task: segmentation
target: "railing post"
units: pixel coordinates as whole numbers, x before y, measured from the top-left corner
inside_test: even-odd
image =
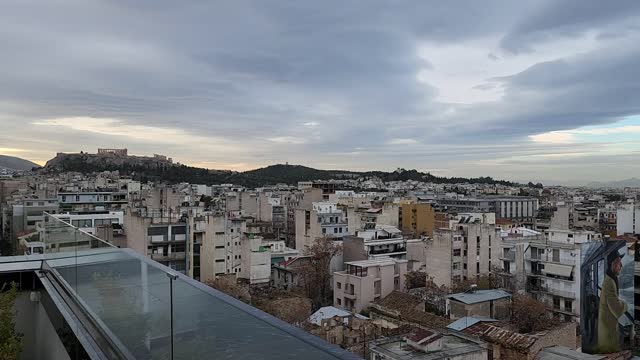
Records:
[[[177,279],[179,275],[169,272],[167,274],[170,280],[170,351],[171,355],[170,359],[173,360],[174,358],[174,322],[173,299],[173,281]]]

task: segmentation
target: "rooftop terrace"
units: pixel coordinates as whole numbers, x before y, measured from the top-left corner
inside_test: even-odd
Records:
[[[23,272],[35,272],[48,293],[91,359],[192,359],[205,358],[228,359],[274,359],[293,358],[318,359],[356,359],[356,356],[250,306],[130,250],[117,248],[52,217],[47,217],[44,239],[46,254],[0,258],[0,273]]]

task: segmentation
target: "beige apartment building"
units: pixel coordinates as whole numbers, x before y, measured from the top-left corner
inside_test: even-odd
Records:
[[[449,287],[458,282],[490,274],[492,268],[500,265],[501,246],[499,229],[494,224],[478,223],[459,223],[453,225],[448,229],[438,229],[434,231],[434,237],[426,240],[426,271],[437,285]]]
[[[295,224],[296,228],[295,239],[295,248],[301,252],[304,252],[305,247],[312,245],[317,238],[327,237],[342,241],[343,237],[350,234],[347,220],[345,218],[345,212],[336,203],[326,202],[314,202],[310,209],[297,209],[295,215]]]
[[[407,272],[407,261],[403,260],[388,258],[380,258],[380,259],[349,262],[345,262],[345,270],[334,272],[333,286],[334,290],[334,306],[354,312],[359,312],[366,308],[374,301],[385,297],[395,290],[402,291],[405,287],[405,276]]]

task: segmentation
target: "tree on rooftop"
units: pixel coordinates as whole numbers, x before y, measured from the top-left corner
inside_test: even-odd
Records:
[[[416,271],[410,271],[405,274],[406,281],[405,281],[407,289],[410,289],[421,288],[426,286],[426,277],[424,272]]]
[[[545,330],[552,328],[557,324],[557,320],[555,320],[548,315],[547,306],[543,303],[527,295],[514,294],[512,298],[511,311],[511,323],[515,326],[517,331],[521,333],[528,333]]]
[[[342,251],[342,247],[330,238],[326,237],[322,237],[315,240],[311,246],[304,247],[304,255],[310,256],[310,261],[305,264],[299,273],[303,280],[302,284],[305,296],[311,299],[315,309],[332,304],[333,298],[331,287],[331,282],[330,264],[332,259]]]

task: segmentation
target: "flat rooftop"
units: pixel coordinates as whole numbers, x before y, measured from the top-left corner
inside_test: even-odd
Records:
[[[476,290],[472,291],[453,294],[446,296],[449,298],[467,304],[473,304],[487,301],[496,300],[503,298],[512,297],[511,293],[501,289],[493,289],[489,290]]]
[[[397,260],[389,258],[381,258],[379,259],[363,260],[359,261],[345,262],[345,265],[350,265],[360,267],[386,266],[390,265],[394,265],[400,262],[407,262],[407,260]]]
[[[486,351],[486,349],[481,342],[471,340],[464,337],[451,334],[444,334],[442,337],[442,346],[439,350],[426,352],[414,348],[407,344],[406,340],[401,337],[396,337],[383,340],[374,343],[371,347],[371,349],[387,356],[392,359],[423,360],[457,358],[467,354]]]

